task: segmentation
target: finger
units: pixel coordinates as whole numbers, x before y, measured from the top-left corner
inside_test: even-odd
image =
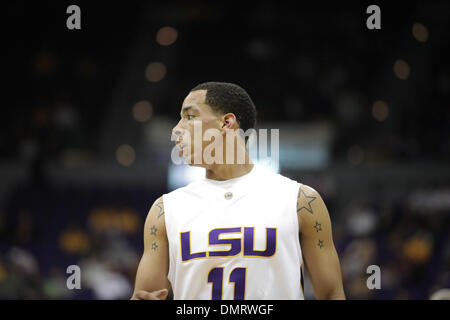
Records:
[[[141,290],[136,292],[135,295],[136,300],[157,300],[164,299],[166,298],[168,294],[168,290],[166,289],[161,289],[161,290],[150,292],[145,291]]]
[[[145,291],[137,291],[135,295],[138,301],[139,300],[157,300],[157,299],[153,293]]]
[[[167,289],[164,289],[154,292],[156,294],[157,298],[161,299],[165,299],[166,298],[168,294],[168,290]]]

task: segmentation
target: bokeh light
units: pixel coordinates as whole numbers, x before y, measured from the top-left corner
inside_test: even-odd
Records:
[[[373,105],[372,110],[372,114],[375,119],[381,122],[385,120],[388,116],[389,114],[389,108],[385,102],[383,101],[376,101]]]
[[[393,67],[395,75],[400,79],[404,80],[408,79],[408,78],[410,74],[410,67],[408,63],[401,59],[399,59],[394,63],[394,67]]]
[[[428,40],[429,34],[428,30],[424,25],[419,23],[415,23],[412,28],[412,33],[415,39],[420,42],[425,42]]]
[[[133,106],[132,113],[135,120],[139,122],[144,122],[150,119],[152,115],[153,111],[153,107],[151,103],[147,100],[143,100],[138,102]]]
[[[156,39],[157,43],[164,46],[168,46],[172,44],[177,40],[178,34],[177,30],[172,27],[168,26],[165,26],[158,30],[158,31],[156,35]]]
[[[116,158],[119,164],[123,166],[129,166],[133,164],[135,160],[135,152],[134,148],[127,144],[122,144],[124,145],[119,146],[116,151]]]
[[[159,62],[153,62],[148,65],[145,71],[145,75],[147,80],[151,82],[158,82],[162,80],[166,74],[166,68],[164,64]]]

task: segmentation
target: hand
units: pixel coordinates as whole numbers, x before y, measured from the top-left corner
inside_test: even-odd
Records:
[[[135,292],[130,300],[164,300],[166,299],[168,294],[168,290],[166,289],[161,289],[161,290],[150,292],[142,290],[137,291]]]

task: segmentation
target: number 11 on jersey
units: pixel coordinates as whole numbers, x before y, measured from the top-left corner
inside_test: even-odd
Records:
[[[239,267],[232,270],[229,277],[229,283],[234,283],[234,300],[244,300],[245,296],[246,280],[246,268]],[[223,288],[223,279],[224,267],[218,267],[210,270],[208,277],[208,283],[212,283],[212,300],[222,300]]]

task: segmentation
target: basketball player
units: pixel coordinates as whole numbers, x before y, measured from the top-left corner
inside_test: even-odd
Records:
[[[180,153],[188,163],[206,168],[205,177],[164,195],[155,201],[148,214],[144,227],[144,252],[139,265],[132,299],[152,300],[165,299],[171,285],[174,299],[235,299],[304,299],[303,286],[303,268],[308,272],[316,299],[345,299],[339,261],[332,238],[332,226],[327,209],[320,195],[312,188],[253,164],[243,142],[244,137],[238,135],[233,138],[238,148],[242,148],[246,159],[239,164],[216,163],[208,164],[204,161],[196,165],[193,160],[200,153],[200,160],[204,157],[202,153],[211,141],[193,146],[194,123],[201,123],[203,132],[208,129],[216,129],[224,138],[239,129],[245,131],[255,125],[256,111],[253,103],[244,89],[231,83],[209,82],[197,86],[186,96],[181,109],[181,119],[173,130]],[[223,142],[224,153],[228,150]]]

